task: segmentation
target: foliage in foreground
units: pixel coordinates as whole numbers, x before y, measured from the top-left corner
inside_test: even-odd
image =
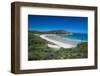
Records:
[[[68,49],[61,48],[58,50],[51,48],[50,49],[47,45],[48,42],[42,39],[38,36],[34,35],[33,33],[29,33],[28,40],[28,60],[46,60],[61,59],[70,59],[83,58],[87,58],[88,50],[88,46],[87,42],[82,43],[77,46],[76,48],[72,48]]]

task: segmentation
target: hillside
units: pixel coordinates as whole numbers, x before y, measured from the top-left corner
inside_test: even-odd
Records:
[[[70,32],[62,30],[54,30],[52,31],[28,31],[36,34],[69,34]]]

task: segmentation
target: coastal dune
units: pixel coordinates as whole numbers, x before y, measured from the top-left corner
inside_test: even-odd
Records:
[[[41,38],[46,40],[55,44],[54,46],[57,45],[60,49],[60,47],[65,48],[73,48],[78,47],[76,46],[80,43],[79,42],[73,41],[71,41],[63,39],[63,37],[58,36],[54,34],[43,34],[39,36],[41,37]]]

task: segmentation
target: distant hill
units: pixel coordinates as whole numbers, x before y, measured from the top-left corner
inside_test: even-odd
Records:
[[[54,30],[52,31],[28,31],[36,34],[69,34],[70,32],[63,30]]]
[[[65,34],[69,33],[69,32],[62,30],[52,30],[54,31],[49,31],[45,33],[54,34]]]

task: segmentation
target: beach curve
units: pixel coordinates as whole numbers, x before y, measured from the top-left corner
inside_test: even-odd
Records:
[[[64,48],[73,48],[78,47],[76,46],[80,43],[78,42],[73,41],[65,40],[61,37],[54,34],[43,34],[39,36],[41,37],[41,38],[53,43],[58,46]]]

